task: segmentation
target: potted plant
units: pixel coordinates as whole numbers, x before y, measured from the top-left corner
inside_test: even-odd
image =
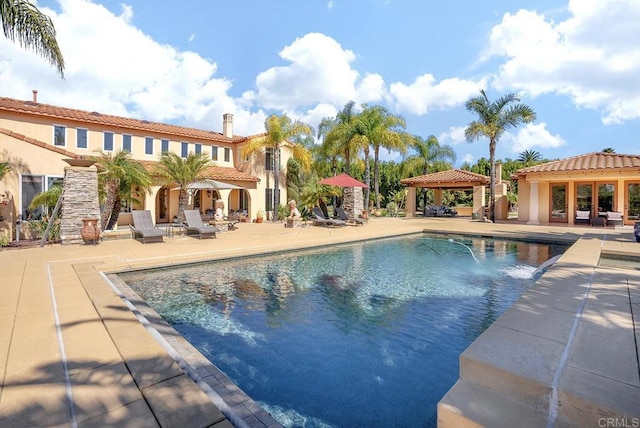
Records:
[[[257,212],[255,221],[257,222],[255,223],[261,223],[263,222],[264,214],[264,210],[260,209]]]

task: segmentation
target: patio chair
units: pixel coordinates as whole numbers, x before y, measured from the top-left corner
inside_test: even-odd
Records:
[[[316,218],[312,220],[314,225],[319,225],[331,227],[338,226],[346,226],[346,222],[342,220],[338,219],[327,219],[324,215],[322,211],[319,207],[314,207],[312,212]]]
[[[355,226],[360,225],[364,225],[364,221],[363,219],[355,218],[350,218],[343,208],[339,207],[335,209],[337,214],[340,220],[344,221],[348,224],[355,225]]]
[[[583,223],[590,224],[591,224],[591,211],[589,210],[578,210],[576,211],[575,224]]]
[[[608,211],[606,215],[607,221],[607,225],[611,224],[612,225],[622,225],[623,223],[622,212],[614,212]]]
[[[202,219],[198,210],[184,210],[185,218],[185,227],[187,235],[198,235],[199,239],[203,239],[203,236],[216,238],[216,232],[220,232],[220,229],[214,226],[205,225]]]
[[[163,243],[163,238],[166,234],[166,230],[159,229],[158,227],[153,224],[152,216],[150,210],[133,210],[132,212],[133,225],[130,225],[133,240],[140,238],[145,245],[148,240],[158,240]]]

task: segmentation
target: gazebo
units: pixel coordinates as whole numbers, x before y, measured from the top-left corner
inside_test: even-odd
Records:
[[[487,176],[459,169],[452,169],[444,171],[408,178],[401,180],[401,184],[408,187],[408,193],[406,205],[406,217],[414,217],[416,208],[416,188],[425,188],[434,189],[434,199],[435,205],[442,205],[442,190],[473,190],[473,202],[472,217],[481,218],[484,216],[485,200],[485,188],[490,182],[490,178]],[[506,196],[506,184],[502,183],[496,183],[496,219],[506,218],[508,205],[505,198],[500,198],[500,196]],[[500,214],[504,211],[504,215]]]

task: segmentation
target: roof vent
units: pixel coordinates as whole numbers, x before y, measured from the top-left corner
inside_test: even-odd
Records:
[[[145,124],[149,124],[150,122],[147,120],[141,120],[141,123]]]
[[[94,116],[101,116],[101,113],[100,113],[96,111],[92,111],[90,114]]]

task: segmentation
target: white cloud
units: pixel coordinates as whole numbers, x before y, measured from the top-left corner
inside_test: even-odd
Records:
[[[536,12],[521,10],[514,14],[506,13],[501,23],[492,29],[490,40],[484,59],[492,57],[506,57],[506,61],[500,68],[499,75],[494,83],[497,89],[514,88],[529,92],[534,96],[547,93],[555,93],[569,96],[578,107],[602,110],[602,120],[605,124],[618,123],[640,118],[640,93],[629,88],[635,88],[640,80],[640,51],[636,41],[640,39],[640,0],[611,0],[606,2],[595,0],[570,0],[568,10],[570,16],[564,21],[557,23]]]
[[[356,57],[352,51],[343,49],[339,43],[330,37],[319,33],[309,33],[295,41],[280,52],[280,57],[290,62],[290,65],[272,67],[256,76],[256,91],[246,94],[257,103],[269,109],[283,110],[300,108],[306,106],[313,106],[318,103],[327,103],[335,105],[342,105],[351,99],[359,103],[379,100],[383,97],[384,83],[379,75],[368,75],[361,79],[358,72],[350,66]]]
[[[194,41],[196,37],[195,33],[192,33],[188,38],[188,42],[190,42]]]
[[[334,7],[335,3],[334,1],[329,1],[327,4],[327,8],[330,9],[332,9]]]
[[[149,120],[176,123],[216,130],[222,130],[222,113],[233,112],[236,120],[235,132],[242,134],[248,133],[258,127],[263,128],[264,115],[262,111],[252,112],[243,107],[243,100],[230,97],[231,80],[215,76],[218,64],[189,51],[180,51],[173,47],[156,42],[131,23],[134,14],[131,6],[123,6],[121,15],[117,16],[102,6],[86,0],[62,0],[60,13],[44,8],[40,9],[51,17],[57,29],[57,38],[63,52],[66,64],[65,80],[61,80],[43,59],[31,52],[22,49],[4,38],[0,38],[0,85],[5,96],[28,100],[31,96],[31,89],[39,89],[39,102],[54,104],[117,115],[145,118]]]
[[[466,154],[460,159],[461,164],[464,163],[474,164],[475,160],[474,156],[470,154]]]
[[[442,133],[438,136],[438,140],[440,144],[447,144],[452,146],[459,145],[466,142],[465,131],[466,127],[460,126],[462,127],[450,127],[448,131]]]
[[[566,144],[566,141],[558,135],[552,135],[546,128],[546,123],[542,122],[536,124],[530,123],[523,127],[518,129],[517,133],[505,132],[498,143],[505,147],[509,146],[512,152],[519,153],[525,150],[529,150],[539,148],[556,148]]]
[[[437,83],[434,76],[430,74],[419,76],[410,86],[400,82],[391,84],[389,90],[390,94],[393,98],[398,110],[405,110],[418,115],[423,115],[434,109],[443,109],[452,108],[460,105],[467,101],[472,95],[476,95],[478,91],[486,86],[486,80],[474,81],[456,78],[444,79]]]

